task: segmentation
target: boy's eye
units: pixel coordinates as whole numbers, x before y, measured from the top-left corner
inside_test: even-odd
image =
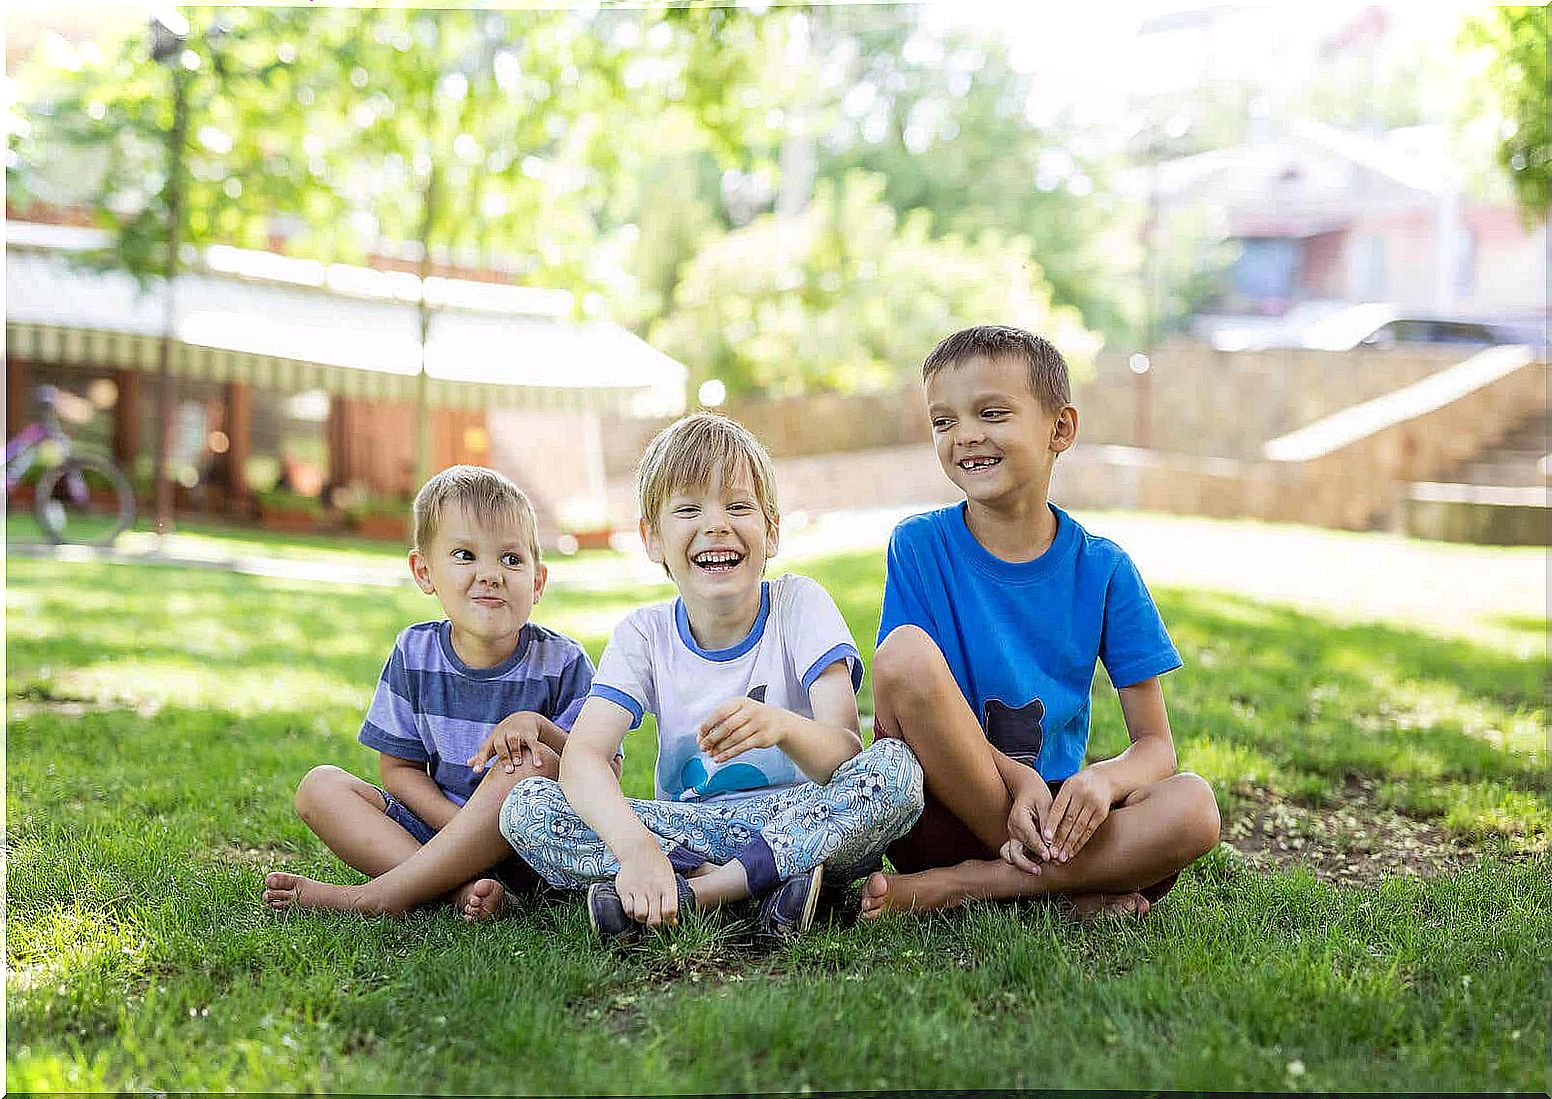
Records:
[[[739,514],[747,514],[753,511],[753,505],[746,503],[736,502],[729,505],[728,511]]]
[[[502,555],[501,562],[507,567],[515,568],[521,567],[523,563],[523,559],[520,554],[510,552]]]
[[[678,507],[673,510],[673,514],[678,517],[693,517],[700,511],[697,507],[686,505]]]
[[[951,419],[939,417],[941,418],[934,418],[931,422],[932,429],[935,431],[942,431],[952,426],[953,421]]]
[[[983,410],[982,415],[983,418],[994,420],[1004,418],[1009,412],[1005,409],[997,408]]]
[[[472,552],[466,549],[456,549],[451,551],[451,555],[455,560],[462,561],[466,561],[473,560],[474,556]]]

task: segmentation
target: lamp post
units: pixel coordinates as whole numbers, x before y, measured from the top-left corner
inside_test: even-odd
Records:
[[[168,177],[166,188],[167,226],[163,329],[160,349],[157,392],[157,429],[153,470],[155,489],[155,528],[159,537],[171,532],[172,488],[168,473],[172,412],[171,362],[175,340],[176,308],[175,296],[181,233],[184,150],[188,125],[186,44],[189,31],[189,22],[171,7],[154,14],[149,21],[149,53],[154,62],[170,67],[174,114],[168,138]]]

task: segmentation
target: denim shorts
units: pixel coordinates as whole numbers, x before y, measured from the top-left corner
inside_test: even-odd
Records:
[[[545,887],[543,880],[527,863],[514,853],[510,855],[492,869],[491,874],[510,892],[521,894],[533,893]],[[419,844],[424,845],[439,831],[426,823],[395,797],[381,787],[376,787],[384,799],[386,816],[410,834]]]

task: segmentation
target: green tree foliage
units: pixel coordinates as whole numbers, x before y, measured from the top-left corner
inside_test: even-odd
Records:
[[[1022,235],[1028,237],[1056,302],[1079,308],[1089,326],[1116,337],[1134,324],[1136,270],[1125,258],[1140,227],[1140,213],[1108,187],[1106,167],[1038,128],[1029,118],[1030,80],[1011,65],[1004,44],[960,32],[933,38],[895,9],[862,8],[844,22],[825,24],[835,38],[826,55],[840,78],[821,162],[821,175],[834,180],[857,168],[886,178],[885,200],[899,212],[925,209],[938,233]]]
[[[1463,36],[1465,43],[1491,52],[1485,77],[1492,87],[1505,122],[1497,156],[1512,185],[1522,211],[1528,222],[1544,221],[1552,201],[1552,128],[1552,94],[1549,90],[1549,57],[1552,47],[1552,7],[1544,6],[1501,7],[1468,20]]]
[[[97,260],[119,266],[144,279],[160,274],[165,266],[167,232],[165,196],[170,182],[168,145],[173,113],[170,70],[150,60],[146,39],[139,34],[75,47],[58,38],[17,76],[17,103],[9,127],[6,174],[8,202],[24,213],[36,203],[87,209],[97,224],[111,232],[112,247]],[[262,247],[268,235],[270,210],[286,208],[296,197],[287,190],[291,182],[271,173],[264,145],[267,130],[244,125],[248,116],[283,119],[285,102],[277,77],[286,64],[269,41],[217,20],[208,12],[195,12],[202,33],[193,34],[176,62],[186,86],[190,121],[183,151],[183,242],[196,246],[217,242]]]
[[[651,328],[652,342],[691,367],[691,389],[710,377],[722,380],[732,395],[754,392],[788,394],[814,389],[851,390],[899,381],[915,369],[928,348],[952,329],[989,317],[1041,331],[1081,357],[1094,346],[1073,309],[1056,307],[1027,238],[994,234],[933,236],[930,214],[918,209],[901,218],[885,198],[886,180],[855,171],[840,181],[820,180],[808,209],[789,219],[769,213],[707,245],[684,269],[672,313]]]

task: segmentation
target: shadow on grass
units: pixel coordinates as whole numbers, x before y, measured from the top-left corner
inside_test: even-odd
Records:
[[[30,719],[11,722],[11,769],[97,756],[112,743],[112,766],[133,791],[188,792],[195,803],[247,797],[256,788],[287,804],[289,787],[312,763],[333,762],[376,770],[352,741],[393,637],[402,626],[437,614],[435,601],[409,589],[332,588],[237,575],[158,568],[12,561],[9,565],[8,685],[13,697],[81,699],[91,706],[162,707],[153,718],[115,709],[49,725],[49,735],[32,735]],[[1223,798],[1261,786],[1316,802],[1339,796],[1347,779],[1361,777],[1383,780],[1389,802],[1414,813],[1445,816],[1450,827],[1468,834],[1546,832],[1544,717],[1548,662],[1469,642],[1387,625],[1336,623],[1286,607],[1223,595],[1165,589],[1158,600],[1186,666],[1165,679],[1165,688],[1182,766],[1205,774]],[[808,564],[836,599],[866,659],[871,659],[882,583],[882,562],[876,553],[847,553]],[[635,605],[631,592],[556,591],[545,598],[542,621],[564,630],[572,621],[596,661],[611,624]],[[1102,672],[1096,679],[1091,759],[1114,755],[1127,743],[1118,706]],[[650,787],[651,744],[641,729],[628,743],[628,780]],[[69,802],[69,791],[39,790],[48,803]],[[871,683],[859,702],[871,710]]]

